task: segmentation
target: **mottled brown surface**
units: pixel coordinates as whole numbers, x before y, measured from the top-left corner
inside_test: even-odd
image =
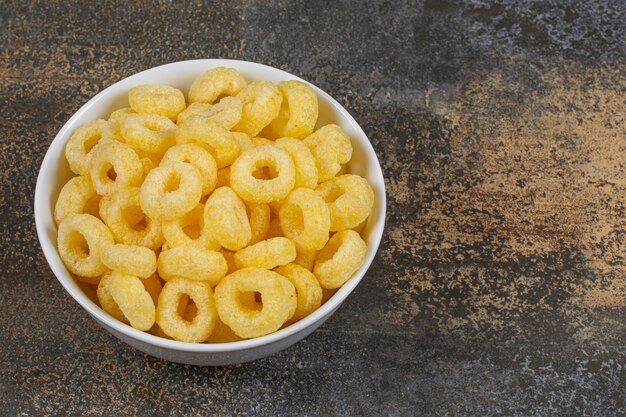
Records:
[[[412,2],[232,2],[178,6],[167,3],[4,3],[0,8],[0,186],[0,415],[448,415],[623,415],[626,405],[626,216],[626,127],[625,9],[622,0],[536,2],[528,0],[473,1],[427,0]],[[364,280],[340,310],[313,335],[282,353],[245,365],[213,368],[191,367],[168,363],[141,354],[106,333],[67,295],[52,275],[38,246],[31,210],[37,169],[52,138],[73,112],[98,91],[122,78],[152,66],[183,59],[216,57],[245,59],[277,66],[315,83],[340,101],[362,125],[379,155],[387,182],[388,202],[387,230],[378,256]]]

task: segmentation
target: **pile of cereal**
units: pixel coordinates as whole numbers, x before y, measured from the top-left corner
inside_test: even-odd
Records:
[[[79,280],[90,285],[104,311],[135,328],[178,341],[220,343],[267,335],[312,313],[359,269],[366,256],[366,245],[360,234],[373,206],[374,192],[363,177],[344,173],[352,154],[351,140],[339,126],[330,123],[315,130],[318,116],[317,96],[311,87],[299,81],[280,82],[278,86],[266,81],[247,83],[240,73],[230,68],[220,67],[209,70],[192,83],[187,99],[179,89],[161,85],[144,85],[132,88],[128,94],[129,107],[114,111],[107,120],[96,120],[74,131],[64,152],[71,169],[76,175],[62,188],[53,214],[58,225],[58,249],[64,264]]]

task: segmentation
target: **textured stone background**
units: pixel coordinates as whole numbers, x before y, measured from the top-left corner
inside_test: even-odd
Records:
[[[574,1],[388,1],[234,1],[174,5],[168,2],[3,2],[0,9],[0,415],[391,415],[395,416],[556,415],[622,416],[626,407],[626,173],[626,45],[626,7],[622,0]],[[151,358],[117,341],[97,325],[63,290],[48,268],[37,242],[32,210],[36,173],[49,143],[71,114],[94,94],[122,78],[149,67],[182,59],[218,57],[251,60],[283,68],[316,84],[339,100],[362,125],[379,155],[387,181],[388,208],[387,231],[377,259],[357,290],[325,325],[302,342],[275,356],[239,366],[211,368],[182,366]]]

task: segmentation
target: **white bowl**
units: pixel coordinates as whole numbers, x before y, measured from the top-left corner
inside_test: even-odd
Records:
[[[351,137],[354,150],[352,159],[349,165],[349,172],[364,176],[373,187],[375,194],[375,204],[363,234],[368,246],[367,258],[361,268],[324,304],[309,316],[275,333],[254,339],[222,344],[192,344],[165,339],[135,329],[119,321],[104,311],[84,293],[61,261],[56,246],[57,228],[53,219],[53,208],[61,188],[72,175],[64,155],[64,148],[71,133],[80,126],[98,118],[106,118],[114,110],[128,105],[127,93],[130,88],[142,84],[164,84],[176,87],[186,92],[194,79],[212,67],[225,66],[237,69],[248,81],[267,80],[277,83],[286,80],[301,79],[284,71],[260,64],[236,60],[206,59],[177,62],[153,68],[123,79],[99,93],[78,110],[61,129],[49,147],[41,166],[36,186],[34,208],[37,233],[46,259],[58,280],[74,299],[103,327],[124,342],[148,354],[174,362],[199,365],[221,365],[251,361],[280,351],[309,335],[334,313],[362,279],[374,258],[383,234],[386,206],[386,198],[383,175],[374,150],[365,134],[358,124],[338,102],[317,87],[312,86],[318,95],[319,103],[319,126],[332,122],[341,126]]]

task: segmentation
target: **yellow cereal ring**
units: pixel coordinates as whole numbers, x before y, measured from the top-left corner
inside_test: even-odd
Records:
[[[214,158],[217,164],[217,168],[220,169],[232,164],[234,160],[238,157],[241,151],[238,141],[234,138],[232,133],[214,121],[207,117],[201,116],[192,116],[187,118],[179,127],[176,133],[176,141],[178,144],[195,143],[200,144],[206,148]]]
[[[202,178],[202,195],[206,195],[213,191],[217,182],[217,166],[215,160],[207,150],[195,144],[190,143],[174,146],[167,150],[161,161],[160,165],[162,166],[177,162],[186,162],[190,163],[196,167],[200,173]]]
[[[174,87],[163,85],[140,85],[130,89],[128,95],[130,107],[137,113],[154,114],[164,116],[175,122],[178,114],[186,108],[185,98],[182,92]]]
[[[275,145],[275,142],[266,138],[257,136],[251,139],[251,142],[253,146],[258,146]]]
[[[249,244],[254,244],[264,239],[269,231],[270,225],[270,209],[267,204],[253,203],[246,203],[246,209],[252,233],[252,237]]]
[[[155,323],[155,305],[150,295],[143,285],[142,280],[134,276],[115,271],[111,275],[108,287],[111,296],[129,322],[131,326],[139,330],[146,331],[150,329]]]
[[[268,81],[258,81],[250,84],[237,95],[243,105],[242,117],[239,123],[233,127],[233,130],[247,133],[251,138],[255,136],[274,119],[278,116],[281,107],[282,95],[275,85]]]
[[[323,182],[332,178],[342,169],[342,164],[346,164],[351,158],[352,154],[352,147],[350,139],[344,131],[338,126],[333,124],[329,124],[319,129],[304,139],[304,143],[310,148],[315,159],[318,170],[318,181]]]
[[[156,272],[156,254],[150,249],[142,246],[138,246],[119,244],[103,247],[101,258],[103,264],[112,270],[146,279]]]
[[[143,166],[138,156],[131,146],[118,142],[113,141],[109,142],[101,143],[93,149],[90,168],[89,172],[92,183],[97,193],[101,195],[109,195],[122,188],[132,187],[140,185],[143,177]]]
[[[169,281],[165,284],[159,298],[156,314],[156,321],[163,332],[175,340],[193,343],[200,343],[207,339],[213,330],[217,319],[217,312],[213,292],[210,286],[205,282],[187,280],[182,278],[177,278]],[[182,295],[187,295],[193,302],[197,311],[192,321],[188,321],[179,314],[178,309],[180,299]]]
[[[163,236],[161,230],[161,223],[146,216],[140,206],[140,187],[133,187],[120,190],[110,196],[102,198],[100,206],[100,215],[105,223],[110,229],[116,241],[129,245],[144,246],[154,250],[163,245]]]
[[[211,334],[205,341],[207,343],[227,343],[244,340],[238,336],[225,324],[218,317],[216,321],[215,326]]]
[[[198,115],[206,117],[214,121],[228,130],[229,130],[241,120],[242,112],[242,101],[235,97],[225,97],[216,104],[193,103],[184,111],[178,115],[177,123],[180,124],[189,117]]]
[[[240,268],[251,267],[257,267],[267,269],[271,269],[281,265],[285,265],[293,261],[296,257],[296,246],[291,240],[283,237],[276,237],[270,239],[264,240],[237,251],[234,257],[236,265]]]
[[[120,133],[125,142],[137,149],[152,154],[163,154],[165,151],[176,143],[176,125],[168,118],[164,116],[153,114],[130,114],[121,121]]]
[[[163,221],[173,220],[191,211],[198,203],[202,194],[202,178],[197,168],[191,164],[183,162],[174,162],[154,169],[147,175],[141,187],[140,200],[142,210],[151,218]]]
[[[233,190],[228,187],[220,187],[214,191],[205,204],[204,215],[204,224],[211,231],[212,235],[224,248],[235,251],[247,246],[251,239],[252,233],[245,206],[242,200],[237,196]]]
[[[312,271],[314,266],[315,259],[317,255],[317,251],[297,251],[297,255],[294,263],[299,265],[305,268],[310,271]]]
[[[316,188],[316,192],[327,202],[330,212],[330,231],[339,231],[356,227],[366,219],[369,215],[373,206],[374,200],[374,192],[366,179],[357,175],[346,174],[332,179],[321,184]]]
[[[297,295],[297,307],[295,312],[289,321],[294,322],[307,316],[321,306],[322,298],[322,289],[315,275],[305,268],[299,265],[291,263],[277,268],[273,271],[281,275],[285,276],[295,287]]]
[[[232,132],[234,140],[239,144],[240,149],[242,152],[247,149],[253,147],[254,145],[252,141],[248,135],[242,132]]]
[[[110,231],[102,221],[88,214],[76,214],[66,217],[60,224],[58,230],[57,244],[60,257],[69,271],[82,277],[98,277],[108,270],[101,260],[101,254],[103,248],[114,243],[113,237]]]
[[[324,248],[318,253],[314,267],[313,272],[318,279],[323,288],[333,289],[341,287],[361,266],[365,259],[367,248],[366,244],[357,233],[351,230],[346,230],[335,233],[330,239]]]
[[[209,250],[216,250],[220,248],[219,243],[213,238],[209,229],[204,224],[204,205],[198,204],[195,208],[181,217],[174,220],[163,223],[162,228],[163,234],[169,248],[191,246]]]
[[[215,299],[220,319],[240,337],[245,338],[259,337],[276,331],[292,316],[297,306],[297,301],[295,289],[288,279],[274,272],[258,268],[245,268],[226,276],[215,289]],[[240,295],[251,292],[259,292],[262,300],[262,310],[245,308],[240,299]]]
[[[65,148],[65,155],[71,170],[75,173],[81,175],[88,175],[89,171],[89,166],[92,149],[101,141],[103,134],[107,128],[107,122],[103,120],[99,119],[79,127],[70,137]]]
[[[309,85],[299,81],[292,80],[282,82],[278,84],[278,88],[282,94],[283,99],[279,114],[272,122],[270,126],[275,137],[283,137],[287,136],[302,139],[311,134],[313,131],[318,118],[318,106],[317,95]]]
[[[257,203],[266,203],[279,200],[287,196],[294,186],[295,182],[295,168],[292,160],[288,153],[274,146],[261,146],[244,151],[231,167],[230,179],[233,190],[245,201]],[[257,170],[261,170],[266,167],[274,171],[277,175],[271,179],[260,179],[254,176]]]
[[[233,68],[221,67],[217,67],[208,71],[194,81],[191,86],[188,97],[191,103],[197,102],[208,103],[212,103],[222,95],[233,96],[237,94],[247,86],[246,81],[240,73]]]
[[[160,277],[167,281],[177,278],[183,278],[193,280],[208,282],[210,286],[214,286],[227,274],[227,264],[225,258],[220,252],[212,251],[195,247],[176,247],[160,253],[158,260],[158,270]]]
[[[281,228],[285,236],[293,240],[299,250],[304,252],[322,249],[329,238],[329,232],[331,224],[331,220],[328,206],[321,197],[313,190],[306,188],[298,188],[290,193],[286,200],[280,207],[279,216]]]
[[[125,107],[112,112],[107,121],[107,125],[102,135],[102,140],[113,140],[121,142],[125,141],[121,134],[121,125],[125,117],[131,114],[136,114],[130,107]]]
[[[55,206],[54,217],[57,225],[65,218],[73,214],[81,214],[85,213],[97,216],[97,208],[94,213],[94,205],[96,208],[101,197],[96,193],[89,176],[77,176],[68,181],[61,190]]]
[[[122,311],[117,304],[113,298],[110,293],[109,286],[111,279],[112,272],[105,272],[102,276],[97,288],[97,297],[100,305],[103,310],[121,322],[128,323],[128,319],[124,315]]]
[[[316,162],[309,148],[300,140],[288,137],[284,137],[276,140],[276,146],[286,151],[291,157],[294,163],[296,172],[295,185],[296,188],[315,188],[318,181]]]

